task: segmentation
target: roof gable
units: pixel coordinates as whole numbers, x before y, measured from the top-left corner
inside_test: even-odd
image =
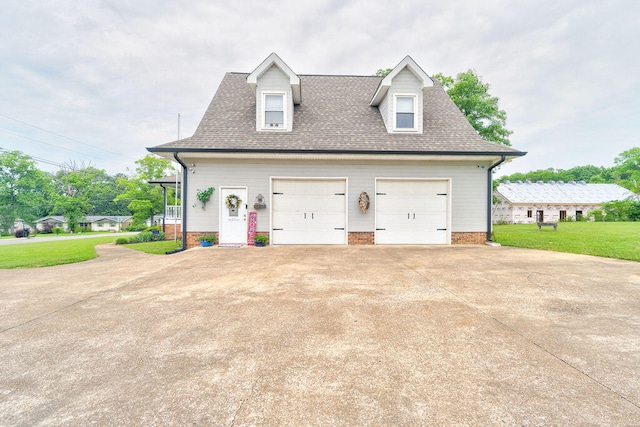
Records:
[[[411,72],[422,85],[422,88],[433,87],[433,80],[425,73],[411,57],[407,55],[380,83],[370,102],[370,105],[375,106],[379,105],[386,95],[393,82],[393,80],[399,73],[405,69]]]
[[[282,59],[275,53],[271,53],[254,71],[247,76],[247,82],[255,94],[258,81],[262,75],[274,66],[280,69],[283,74],[288,77],[291,87],[293,95],[293,100],[294,104],[300,104],[301,100],[301,94],[300,79]]]

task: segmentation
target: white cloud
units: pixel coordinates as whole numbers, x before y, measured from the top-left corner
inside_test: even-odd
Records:
[[[288,0],[226,2],[203,0],[172,2],[143,0],[132,2],[122,0],[37,3],[7,0],[0,15],[3,38],[0,55],[0,113],[92,145],[95,149],[27,127],[0,116],[0,128],[75,151],[71,152],[0,132],[0,147],[22,150],[29,154],[64,161],[75,155],[115,174],[146,154],[145,147],[173,140],[177,135],[177,113],[182,113],[181,136],[192,135],[225,71],[250,71],[275,50],[296,72],[306,74],[372,74],[379,68],[393,67],[408,53],[430,74],[441,72],[452,75],[473,67],[491,86],[491,93],[501,98],[501,106],[507,111],[513,146],[530,153],[502,170],[525,171],[537,168],[611,164],[615,155],[638,144],[637,103],[640,87],[637,29],[640,23],[640,3],[624,1],[540,1],[536,2],[474,1],[441,2],[410,0],[398,3],[383,1],[331,1],[304,2]],[[103,150],[120,153],[117,157]]]

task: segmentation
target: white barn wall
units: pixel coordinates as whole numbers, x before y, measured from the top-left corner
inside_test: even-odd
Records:
[[[187,205],[188,231],[217,231],[219,222],[219,187],[224,186],[248,186],[248,210],[258,212],[257,231],[266,232],[270,230],[269,215],[271,204],[270,177],[339,177],[348,179],[348,232],[374,232],[375,178],[435,178],[452,179],[452,232],[486,232],[486,191],[487,169],[477,168],[477,163],[465,162],[370,162],[364,164],[351,161],[253,160],[226,160],[220,161],[200,159],[184,159],[187,164],[196,163],[195,173],[190,173],[188,179]],[[207,205],[206,210],[202,210],[196,196],[197,189],[205,189],[212,186],[216,189]],[[365,214],[359,209],[358,198],[362,191],[369,193],[371,201],[369,211]],[[267,205],[266,209],[253,210],[254,198],[259,194],[263,195]]]

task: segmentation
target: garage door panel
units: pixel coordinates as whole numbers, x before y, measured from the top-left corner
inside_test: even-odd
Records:
[[[277,244],[346,244],[346,180],[282,179],[273,179],[272,184],[273,191],[272,230],[272,243]]]
[[[394,179],[377,179],[376,184],[376,233],[375,240],[377,244],[448,244],[449,200],[448,190],[449,186],[448,180]]]

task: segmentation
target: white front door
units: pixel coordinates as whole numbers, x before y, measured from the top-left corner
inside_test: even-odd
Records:
[[[220,187],[220,213],[219,244],[247,244],[247,187]],[[240,203],[238,208],[229,208],[227,205],[228,198],[235,199],[239,199]]]

